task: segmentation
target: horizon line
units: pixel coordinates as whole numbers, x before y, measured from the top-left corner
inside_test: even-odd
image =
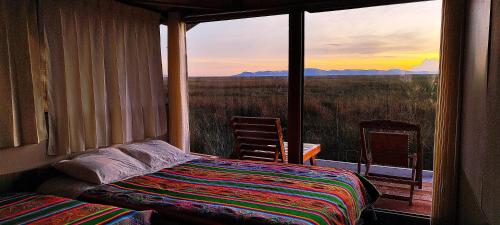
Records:
[[[385,76],[390,75],[394,76],[415,75],[435,75],[439,74],[439,71],[421,70],[408,70],[397,68],[393,68],[385,70],[377,69],[327,69],[327,70],[316,68],[304,68],[304,71],[308,69],[313,69],[321,71],[366,71],[398,71],[398,70],[409,74],[372,74],[377,75]],[[246,73],[272,72],[283,73],[288,73],[288,70],[259,70],[255,71],[243,71],[235,74],[223,75],[211,75],[207,74],[203,75],[188,75],[190,77],[231,77],[240,75]],[[364,76],[370,76],[370,74],[330,74],[332,75],[326,74],[321,75],[306,75],[309,76],[357,76],[355,75]],[[270,77],[274,76],[281,77],[285,75],[256,75],[255,77],[261,76],[262,77]],[[164,78],[168,74],[163,74]],[[241,76],[244,77],[246,76]]]
[[[423,73],[401,74],[365,74],[339,75],[340,74],[334,75],[335,74],[329,75],[305,75],[303,76],[312,77],[335,77],[333,76],[342,77],[347,77],[360,76],[364,77],[371,76],[432,76],[439,75],[439,72],[426,71],[430,73]],[[237,76],[237,74],[235,75],[188,75],[188,79],[190,77],[215,77],[220,78],[227,77],[248,78],[262,77],[260,78],[268,77],[288,77],[288,74],[287,76],[281,75],[272,75],[250,76]],[[167,77],[169,76],[164,74],[163,77]]]

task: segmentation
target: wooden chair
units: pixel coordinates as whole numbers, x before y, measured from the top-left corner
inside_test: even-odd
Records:
[[[410,186],[410,193],[409,197],[384,194],[383,197],[409,201],[409,205],[412,205],[413,197],[415,186],[421,187],[422,183],[422,153],[420,127],[417,125],[403,122],[386,120],[373,120],[371,121],[364,121],[360,123],[360,139],[361,151],[359,152],[358,171],[361,175],[361,164],[364,159],[365,163],[365,171],[364,176],[369,179],[392,183],[405,184]],[[370,165],[379,165],[411,168],[411,176],[397,176],[370,172]],[[411,152],[411,140],[415,140],[413,144],[416,145],[415,150]]]
[[[236,142],[235,149],[238,158],[241,159],[258,161],[281,162],[286,162],[285,156],[286,156],[282,130],[279,118],[251,117],[246,117],[236,116],[231,119],[231,124]]]

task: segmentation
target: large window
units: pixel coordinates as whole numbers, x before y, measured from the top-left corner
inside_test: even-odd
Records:
[[[227,157],[234,153],[234,137],[229,122],[233,116],[250,116],[277,117],[281,119],[282,126],[286,129],[287,103],[287,98],[288,36],[288,16],[273,16],[266,17],[205,23],[199,24],[188,31],[187,36],[189,86],[189,98],[191,151],[201,153]]]
[[[414,206],[410,207],[406,201],[389,201],[385,199],[379,201],[377,207],[429,215],[431,206],[432,174],[435,123],[438,75],[438,64],[440,35],[441,1],[435,1],[316,13],[306,13],[305,22],[305,74],[304,119],[303,124],[304,142],[320,144],[322,150],[318,156],[318,164],[322,166],[341,167],[355,170],[358,161],[360,148],[360,122],[372,120],[391,120],[407,122],[419,125],[422,131],[423,155],[423,169],[424,187],[415,192]],[[405,196],[409,195],[409,187],[395,188],[393,184],[377,183],[382,192]],[[405,170],[386,166],[376,168],[382,173],[390,175],[399,174],[408,175],[412,173],[410,169]]]
[[[371,120],[389,120],[406,122],[419,125],[422,131],[423,157],[423,187],[415,192],[414,203],[412,207],[405,201],[393,201],[379,200],[377,207],[426,215],[430,214],[432,193],[435,108],[439,75],[438,66],[440,35],[441,1],[427,1],[414,3],[317,13],[305,13],[305,80],[303,126],[304,142],[321,145],[321,151],[317,156],[319,166],[338,167],[355,170],[360,148],[360,122]],[[194,26],[187,33],[188,75],[191,151],[223,157],[233,156],[235,143],[229,121],[235,116],[279,117],[286,139],[287,130],[288,64],[288,15],[268,17],[201,23]],[[377,183],[382,191],[408,195],[408,188]],[[393,175],[408,174],[411,170],[387,166],[376,167]]]

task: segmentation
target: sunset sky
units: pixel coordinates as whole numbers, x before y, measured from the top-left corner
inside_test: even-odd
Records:
[[[441,0],[424,2],[319,13],[306,13],[305,20],[305,64],[306,68],[316,68],[328,70],[335,69],[396,69],[438,71],[438,67],[441,9]],[[288,15],[275,16],[207,23],[199,24],[187,32],[188,66],[189,76],[220,76],[237,74],[245,71],[280,70],[286,70],[288,66]],[[166,29],[161,29],[162,45],[163,61],[166,66]],[[164,65],[164,73],[168,70]]]

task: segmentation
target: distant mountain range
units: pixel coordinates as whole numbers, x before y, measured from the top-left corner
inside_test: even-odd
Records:
[[[437,72],[425,71],[416,71],[395,69],[385,70],[358,70],[354,69],[342,70],[325,70],[314,68],[306,68],[304,71],[305,76],[326,76],[337,75],[335,76],[342,75],[348,76],[361,75],[430,75],[437,74]],[[255,72],[243,72],[238,74],[232,76],[245,77],[249,77],[272,76],[288,76],[288,71],[259,71]]]

